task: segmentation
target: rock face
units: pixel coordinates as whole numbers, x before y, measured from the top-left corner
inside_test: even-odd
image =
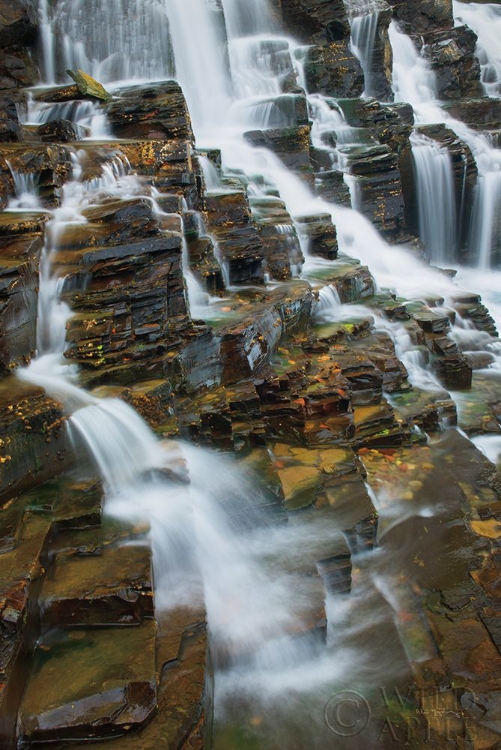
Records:
[[[286,30],[306,43],[335,42],[350,38],[350,27],[343,0],[281,0],[281,6],[283,22]]]
[[[340,98],[361,95],[364,89],[364,76],[360,63],[351,51],[348,41],[342,40],[321,45],[313,46],[306,51],[305,64],[305,76],[308,90],[321,93],[325,95]]]
[[[404,28],[413,34],[421,34],[433,30],[444,28],[450,29],[454,26],[452,6],[452,0],[423,0],[417,4],[411,0],[388,0],[389,4],[393,7],[396,19],[404,25]]]
[[[114,135],[121,138],[136,138],[148,140],[192,139],[191,123],[185,99],[178,84],[172,81],[157,83],[146,86],[132,86],[120,90],[118,100],[110,102],[106,110]]]
[[[0,45],[3,47],[21,47],[30,45],[35,41],[37,34],[38,28],[36,8],[32,0],[2,0],[0,7]]]
[[[38,32],[38,21],[36,4],[30,0],[3,0],[0,4],[0,92],[12,92],[25,86],[35,85],[38,78],[38,71],[31,59],[26,48],[30,46],[36,41]]]
[[[482,92],[480,80],[480,64],[475,52],[477,38],[475,33],[467,26],[460,26],[455,28],[438,31],[432,31],[423,35],[424,53],[436,74],[438,98],[446,100],[480,96]]]
[[[43,240],[43,230],[47,216],[43,214],[8,214],[4,212],[0,218],[0,256],[1,260],[0,273],[0,372],[3,376],[20,364],[27,363],[35,351],[36,337],[38,269]]]
[[[349,1],[345,1],[352,30],[352,44],[358,49],[357,53],[364,63],[365,85],[365,96],[373,96],[381,101],[388,102],[393,100],[392,81],[392,50],[389,38],[389,25],[392,19],[393,11],[389,4],[383,0],[371,0],[367,2],[358,2],[352,5]],[[364,47],[368,44],[370,38],[370,48],[364,51]]]

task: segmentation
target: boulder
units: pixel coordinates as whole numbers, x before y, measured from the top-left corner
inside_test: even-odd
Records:
[[[220,193],[212,192],[205,197],[205,212],[207,226],[218,242],[223,258],[228,264],[230,283],[263,283],[263,265],[264,253],[263,244],[257,228],[253,220],[246,195],[241,191],[231,192],[225,191]]]
[[[78,127],[73,123],[68,120],[53,120],[42,125],[38,128],[37,132],[42,142],[53,143],[66,143],[75,141],[79,139]]]
[[[364,88],[364,75],[360,63],[351,50],[348,42],[343,40],[332,42],[328,44],[312,46],[307,50],[305,55],[304,72],[308,91],[312,93],[318,93],[334,97],[356,97],[362,95]]]
[[[173,81],[167,81],[156,83],[130,86],[115,92],[116,98],[104,106],[113,132],[119,138],[137,138],[151,140],[186,139],[192,140],[193,136],[190,118],[184,96],[178,83]]]
[[[437,93],[439,98],[448,100],[469,97],[481,96],[482,92],[480,63],[476,55],[476,48],[477,36],[468,26],[459,26],[454,28],[441,31],[430,31],[423,35],[422,39],[424,43],[423,53],[436,74],[437,84]]]
[[[109,94],[99,82],[78,68],[76,71],[68,70],[66,72],[75,82],[79,91],[82,96],[88,97],[106,102],[111,99],[111,94]]]

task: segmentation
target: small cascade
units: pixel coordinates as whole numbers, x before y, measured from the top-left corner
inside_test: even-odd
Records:
[[[220,190],[222,187],[222,182],[220,172],[214,163],[207,157],[203,155],[199,155],[198,158],[203,174],[207,191],[216,190]]]
[[[435,76],[429,65],[414,47],[412,40],[400,31],[393,21],[390,31],[390,37],[393,49],[395,70],[394,83],[396,100],[409,102],[413,105],[417,122],[421,124],[443,122],[457,134],[471,149],[478,167],[478,178],[472,215],[470,218],[469,257],[483,269],[492,265],[493,255],[498,256],[500,251],[497,240],[499,211],[501,206],[501,150],[494,148],[488,135],[474,130],[442,110],[436,96]],[[429,218],[436,215],[435,203],[430,202],[428,208],[420,208],[423,218],[428,215],[427,224],[436,224]],[[445,175],[446,165],[445,156],[441,156],[442,185],[453,178]],[[453,260],[453,254],[449,253],[448,257]],[[424,150],[417,156],[424,156]],[[444,204],[442,199],[438,205]]]
[[[110,138],[111,133],[106,116],[97,103],[90,101],[74,101],[49,104],[35,101],[33,97],[29,97],[25,123],[32,125],[42,125],[57,120],[66,120],[75,124],[81,133],[82,138],[104,139]]]
[[[393,88],[396,102],[409,102],[413,108],[417,122],[439,122],[444,118],[438,105],[436,79],[428,63],[419,53],[410,37],[401,31],[397,22],[392,21],[389,28],[389,33],[393,54]]]
[[[373,74],[373,61],[375,44],[379,21],[379,11],[375,10],[361,15],[357,15],[351,18],[351,32],[352,48],[354,53],[360,61],[364,74],[365,83],[364,96],[369,97],[375,95],[375,90]]]
[[[501,8],[496,4],[465,3],[454,0],[453,7],[456,24],[465,24],[475,31],[478,38],[476,48],[476,54],[481,64],[481,79],[485,96],[501,97],[501,51],[500,47],[501,31]]]
[[[9,208],[12,210],[32,210],[41,209],[41,204],[37,192],[40,175],[35,172],[21,172],[15,169],[10,162],[6,160],[7,165],[11,173],[14,184],[15,193],[15,197],[9,201]]]
[[[435,141],[415,132],[411,137],[413,163],[415,169],[418,204],[420,237],[424,244],[432,263],[446,264],[454,261],[457,247],[456,228],[456,210],[451,157],[447,149],[440,147]]]

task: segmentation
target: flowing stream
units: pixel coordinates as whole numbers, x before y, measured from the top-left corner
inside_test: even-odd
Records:
[[[100,399],[78,387],[78,375],[64,361],[65,327],[71,313],[64,301],[64,279],[57,277],[57,244],[68,225],[86,221],[81,211],[104,194],[123,198],[144,193],[144,186],[121,164],[111,163],[93,184],[82,183],[77,156],[73,176],[47,230],[41,276],[38,357],[21,376],[39,383],[65,403],[73,440],[84,441],[106,485],[107,512],[131,519],[144,518],[150,521],[156,584],[156,607],[165,608],[205,600],[214,652],[223,666],[216,674],[216,712],[222,747],[233,747],[226,733],[241,711],[255,713],[255,732],[264,732],[261,747],[324,748],[332,741],[322,713],[327,698],[349,678],[351,687],[405,679],[409,665],[401,647],[392,645],[395,602],[388,593],[402,561],[397,559],[389,566],[382,546],[370,559],[359,558],[360,578],[350,599],[327,595],[327,644],[310,634],[312,590],[294,574],[299,558],[315,560],[341,531],[319,520],[276,527],[262,510],[263,492],[234,461],[189,445],[160,443],[133,409],[118,399]],[[251,147],[242,136],[245,130],[293,125],[293,98],[284,94],[284,82],[291,76],[302,82],[300,45],[278,32],[265,0],[222,0],[222,4],[193,0],[56,0],[39,0],[45,84],[62,81],[65,68],[80,67],[108,86],[131,80],[161,80],[175,75],[187,98],[198,145],[221,147],[224,169],[242,170],[249,179],[249,194],[259,197],[276,188],[292,217],[328,213],[337,227],[341,250],[369,265],[379,288],[389,288],[407,299],[422,299],[433,293],[447,299],[457,288],[450,279],[419,261],[411,251],[389,246],[359,212],[321,200],[269,150]],[[418,180],[421,234],[435,263],[454,262],[457,234],[449,155],[418,135],[412,140]],[[479,248],[478,265],[488,267],[496,211],[501,193],[501,157],[484,136],[449,118],[447,122],[474,150],[480,173],[472,235]],[[446,120],[436,99],[434,77],[409,38],[393,27],[395,97],[414,106],[418,123]],[[313,142],[326,146],[321,134],[333,129],[345,143],[356,143],[357,137],[334,102],[308,91]],[[404,330],[378,321],[390,334],[416,385],[432,388],[436,386]],[[346,310],[331,291],[321,291],[318,315],[339,320],[366,310]],[[354,25],[354,42],[368,67],[375,16]],[[478,42],[485,51],[484,83],[491,85],[497,58],[484,38]],[[28,116],[38,122],[62,116],[62,112],[38,107]],[[220,189],[218,176],[207,162],[204,167],[209,189]],[[323,262],[307,256],[303,272],[307,279]],[[69,119],[90,122],[94,113],[83,109]],[[161,475],[168,468],[180,478],[174,485]],[[342,166],[342,153],[331,148],[332,162]],[[425,516],[432,512],[424,506],[405,511]],[[191,278],[191,302],[198,293]],[[339,740],[337,747],[354,747]]]

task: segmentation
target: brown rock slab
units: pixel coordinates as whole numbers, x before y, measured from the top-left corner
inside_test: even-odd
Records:
[[[39,642],[34,659],[33,670],[19,711],[18,732],[22,742],[44,742],[65,739],[87,739],[123,733],[143,725],[157,709],[157,688],[155,654],[157,625],[155,621],[146,621],[139,627],[129,628],[74,631],[67,633],[52,630]]]
[[[153,617],[153,602],[150,548],[146,545],[129,545],[116,547],[104,546],[94,554],[78,554],[78,550],[73,554],[58,554],[44,582],[41,597],[41,604],[44,620],[52,625],[65,626],[98,626],[114,624],[136,625],[141,623],[145,617]]]
[[[67,74],[74,80],[80,93],[85,96],[96,98],[103,101],[107,101],[111,99],[111,94],[108,93],[100,83],[80,69],[74,70],[67,70]]]

